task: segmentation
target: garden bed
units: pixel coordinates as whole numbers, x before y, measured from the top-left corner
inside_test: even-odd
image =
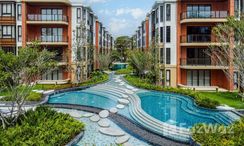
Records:
[[[0,125],[0,145],[8,146],[17,145],[64,145],[68,143],[75,137],[84,130],[84,124],[77,120],[76,120],[67,114],[59,113],[49,108],[45,107],[39,107],[34,111],[30,110],[20,117],[17,123],[13,126],[6,129],[2,129],[2,125]]]

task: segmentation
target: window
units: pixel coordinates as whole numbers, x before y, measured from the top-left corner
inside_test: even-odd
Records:
[[[170,21],[171,19],[171,5],[170,4],[166,4],[166,21]]]
[[[157,14],[155,14],[156,18],[156,25],[158,22],[158,17],[159,19],[158,14],[159,16],[158,12],[158,8],[157,8],[155,13]]]
[[[171,28],[172,27],[168,26],[166,28],[166,42],[169,43],[171,42]]]
[[[163,22],[164,20],[164,7],[162,6],[160,6],[160,22]]]
[[[188,5],[187,8],[187,18],[210,18],[212,14],[211,13],[211,5]]]
[[[163,43],[164,39],[164,28],[162,27],[160,27],[160,42]]]
[[[166,70],[166,86],[170,86],[171,78],[171,71],[170,70]]]
[[[18,41],[21,42],[22,40],[22,27],[20,26],[18,26]]]
[[[15,26],[7,25],[2,25],[4,26],[0,26],[0,34],[1,32],[0,36],[3,38],[15,38]]]
[[[42,33],[41,38],[42,36],[41,40],[45,42],[62,42],[63,40],[63,28],[42,28],[41,31],[41,35]]]
[[[18,4],[17,7],[17,19],[20,20],[21,20],[22,13],[22,9],[21,4]]]
[[[188,71],[187,72],[187,85],[190,86],[209,86],[211,85],[210,81],[211,83],[211,78],[210,71],[208,70],[190,70]]]
[[[170,48],[166,48],[166,64],[170,64],[171,62],[171,49]]]
[[[5,16],[12,16],[12,4],[10,3],[6,4],[2,4],[2,15]]]
[[[77,8],[77,23],[80,23],[81,21],[81,8]]]
[[[164,48],[160,48],[160,62],[163,63],[164,63]]]
[[[63,10],[61,9],[45,9],[47,8],[41,10],[42,17],[42,20],[51,21],[63,21]]]

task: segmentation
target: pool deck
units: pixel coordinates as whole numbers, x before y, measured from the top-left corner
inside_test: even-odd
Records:
[[[181,143],[174,141],[168,139],[155,133],[149,131],[145,129],[139,125],[135,123],[131,120],[125,117],[118,114],[114,114],[110,113],[109,119],[111,120],[124,130],[137,138],[155,146],[187,146],[188,144]],[[45,104],[53,108],[58,108],[71,109],[80,110],[84,111],[98,114],[99,112],[103,110],[103,109],[92,107],[78,105],[64,104]]]

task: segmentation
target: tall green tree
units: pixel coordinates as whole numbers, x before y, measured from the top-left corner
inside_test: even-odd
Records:
[[[19,50],[18,57],[12,53],[6,53],[0,49],[0,82],[1,88],[0,92],[5,91],[10,92],[9,98],[11,99],[12,103],[8,114],[4,113],[0,111],[0,120],[2,123],[3,128],[13,125],[18,119],[20,115],[24,113],[23,106],[25,103],[26,99],[29,95],[37,81],[43,75],[56,68],[57,64],[54,60],[55,56],[55,53],[50,52],[46,50],[42,50],[35,44],[30,46]]]
[[[115,44],[115,48],[117,49],[121,56],[121,61],[125,62],[127,58],[127,55],[126,50],[130,48],[131,46],[131,38],[128,36],[121,36],[117,38],[116,37]]]
[[[229,69],[223,69],[223,70],[228,78],[233,81],[233,74],[232,70],[237,70],[239,75],[239,87],[242,89],[239,91],[243,91],[244,87],[244,60],[243,62],[244,56],[244,19],[238,20],[233,17],[229,17],[227,22],[220,24],[213,28],[213,32],[215,35],[217,41],[221,44],[217,46],[210,46],[210,47],[206,52],[211,58],[213,63],[217,65],[224,66],[229,66]]]

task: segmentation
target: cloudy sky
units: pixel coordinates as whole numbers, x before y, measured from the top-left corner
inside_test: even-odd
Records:
[[[151,8],[155,0],[83,0],[83,2],[87,5],[91,6],[94,11],[99,18],[99,19],[108,29],[114,37],[116,37],[122,35],[132,35],[143,19],[145,19],[146,14]]]

